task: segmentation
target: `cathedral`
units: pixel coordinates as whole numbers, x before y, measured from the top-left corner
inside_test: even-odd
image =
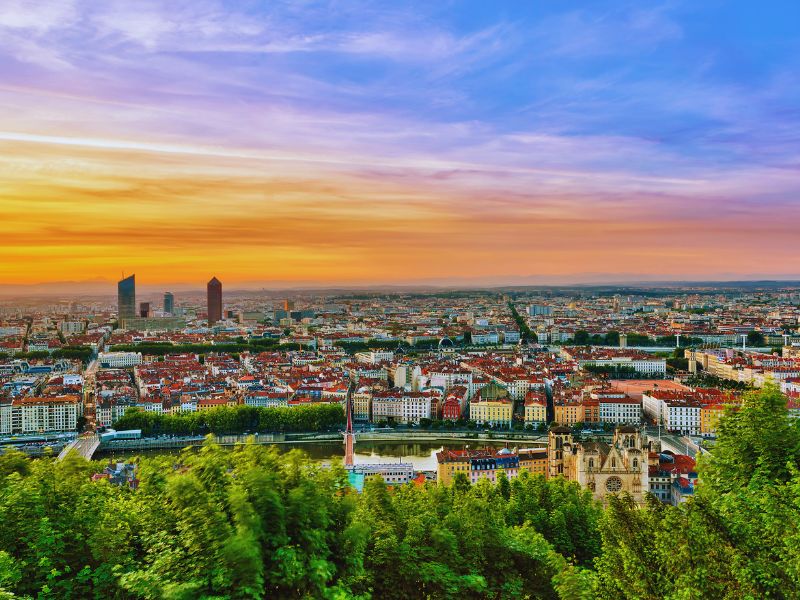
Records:
[[[572,481],[576,481],[583,487],[592,491],[595,499],[604,501],[607,494],[627,492],[638,503],[642,504],[649,489],[649,476],[648,461],[650,452],[660,452],[656,444],[649,442],[639,429],[629,426],[621,426],[616,429],[611,443],[601,442],[574,442],[569,427],[555,426],[550,429],[548,441],[548,476],[552,478],[560,475]]]

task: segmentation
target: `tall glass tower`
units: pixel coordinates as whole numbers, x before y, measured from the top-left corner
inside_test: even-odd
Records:
[[[118,281],[118,318],[120,322],[126,319],[134,318],[136,314],[135,285],[135,274]]]
[[[166,292],[164,295],[163,308],[164,306],[164,312],[172,315],[174,312],[174,296],[172,292]]]

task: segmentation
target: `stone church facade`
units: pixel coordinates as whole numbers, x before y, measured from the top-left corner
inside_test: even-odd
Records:
[[[584,488],[589,489],[597,500],[605,501],[607,495],[626,492],[638,503],[644,503],[649,487],[649,476],[648,461],[649,453],[660,451],[636,427],[622,426],[616,429],[611,443],[603,442],[574,442],[569,427],[553,426],[549,432],[548,445],[548,477],[563,476],[569,480],[576,481]]]

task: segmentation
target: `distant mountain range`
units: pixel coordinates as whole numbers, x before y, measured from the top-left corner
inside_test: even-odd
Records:
[[[437,285],[432,283],[340,285],[332,285],[281,281],[258,283],[238,283],[223,287],[226,294],[259,293],[284,296],[293,293],[310,293],[327,295],[377,293],[434,293],[448,291],[464,291],[481,290],[512,293],[542,291],[555,292],[562,291],[605,292],[648,291],[653,292],[683,289],[703,291],[718,290],[768,290],[800,288],[800,278],[795,279],[683,280],[663,280],[659,281],[633,280],[607,282],[534,284],[526,283],[482,283],[475,281],[448,281]],[[31,284],[0,284],[0,297],[23,297],[27,298],[60,296],[65,297],[112,297],[116,295],[116,281],[98,280],[68,281]],[[137,295],[150,296],[168,291],[200,295],[205,293],[205,284],[146,284],[137,281]]]

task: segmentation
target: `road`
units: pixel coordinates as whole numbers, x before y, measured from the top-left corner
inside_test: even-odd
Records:
[[[66,446],[58,456],[58,460],[61,461],[65,459],[68,454],[74,450],[79,455],[87,460],[91,460],[92,456],[99,446],[100,442],[100,438],[95,434],[85,435],[75,440]]]
[[[686,454],[693,458],[697,457],[698,452],[705,453],[709,451],[702,448],[689,438],[685,436],[681,436],[665,432],[662,428],[660,437],[663,450],[669,450],[677,454]],[[646,430],[648,437],[652,439],[658,439],[659,435],[659,431],[657,427],[652,426],[648,426]]]

